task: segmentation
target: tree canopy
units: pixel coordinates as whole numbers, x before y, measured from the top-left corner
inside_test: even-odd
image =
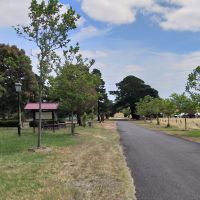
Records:
[[[81,65],[71,64],[69,65],[64,65],[62,69],[61,67],[59,74],[51,81],[51,87],[52,85],[51,91],[53,95],[53,96],[57,97],[60,103],[61,103],[61,107],[67,110],[72,113],[72,117],[74,113],[82,114],[88,110],[92,111],[92,109],[96,104],[98,97],[98,95],[96,91],[96,88],[99,83],[99,76],[94,75],[89,72],[89,69]]]
[[[0,44],[0,91],[1,95],[0,100],[1,101],[0,108],[1,113],[3,118],[7,117],[11,114],[16,111],[17,107],[17,97],[15,89],[15,83],[18,82],[23,82],[22,98],[22,102],[23,106],[27,101],[34,101],[37,96],[37,89],[38,83],[35,75],[32,70],[32,67],[30,58],[26,55],[24,50],[20,49],[19,49],[15,46],[6,45],[4,44]]]
[[[193,116],[197,111],[198,102],[196,100],[189,97],[184,94],[185,93],[178,95],[180,94],[174,93],[170,96],[171,101],[175,104],[176,108],[176,112],[181,113],[186,113],[190,116]]]
[[[18,25],[15,29],[18,35],[23,37],[28,40],[35,43],[38,49],[37,57],[38,61],[39,81],[39,118],[38,141],[37,146],[40,147],[41,145],[41,113],[42,111],[41,107],[42,99],[42,94],[44,86],[47,80],[52,69],[56,70],[57,66],[59,65],[60,59],[57,54],[56,50],[60,49],[67,48],[70,41],[69,37],[69,31],[70,31],[76,28],[76,21],[80,18],[72,8],[67,9],[64,13],[62,9],[63,5],[57,0],[49,0],[47,1],[43,0],[39,2],[36,0],[32,0],[29,9],[29,19],[30,21],[28,25],[22,26]]]
[[[112,107],[113,105],[112,100],[111,102],[108,98],[108,95],[107,95],[105,87],[105,83],[102,77],[102,75],[100,71],[101,70],[95,69],[93,69],[92,74],[99,76],[100,81],[97,87],[96,86],[96,90],[98,94],[98,102],[97,109],[98,117],[98,121],[100,121],[101,116],[102,116],[106,115],[107,119],[109,117],[111,112],[112,112]]]
[[[152,88],[148,85],[142,80],[134,76],[127,76],[120,82],[116,84],[117,88],[117,91],[111,91],[110,93],[114,95],[116,95],[116,106],[118,107],[125,108],[130,107],[131,111],[132,118],[136,117],[136,103],[138,102],[146,96],[148,95],[152,97],[158,97],[158,91]]]

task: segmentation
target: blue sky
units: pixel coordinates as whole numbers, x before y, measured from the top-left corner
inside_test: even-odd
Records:
[[[96,62],[94,67],[101,70],[105,81],[107,90],[115,90],[115,83],[120,82],[126,75],[133,75],[142,79],[153,87],[158,90],[161,97],[167,97],[174,92],[184,92],[187,76],[192,70],[200,64],[200,11],[200,0],[107,0],[62,0],[61,2],[66,9],[70,5],[82,16],[78,23],[78,29],[70,34],[73,42],[79,42],[81,47],[81,52],[85,57],[94,58]],[[33,44],[18,37],[11,27],[11,25],[22,24],[28,22],[27,13],[30,0],[0,0],[0,42],[3,43],[15,44],[19,47],[25,49],[28,55],[36,50]],[[36,72],[36,63],[33,58],[33,67]]]

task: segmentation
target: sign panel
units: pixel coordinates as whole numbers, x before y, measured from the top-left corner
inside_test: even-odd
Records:
[[[44,120],[52,120],[53,119],[52,112],[42,112],[41,114],[41,118]],[[35,115],[37,121],[39,118],[39,112],[36,112]]]

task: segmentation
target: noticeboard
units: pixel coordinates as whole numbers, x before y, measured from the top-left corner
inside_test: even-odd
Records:
[[[41,118],[44,120],[52,120],[53,119],[52,112],[42,112],[41,114]],[[36,112],[35,115],[36,120],[40,119],[39,118],[39,112]]]

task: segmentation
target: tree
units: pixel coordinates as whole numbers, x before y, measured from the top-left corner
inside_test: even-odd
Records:
[[[196,69],[195,68],[191,74],[189,74],[187,83],[186,87],[186,91],[188,91],[191,95],[195,95],[200,96],[200,67],[199,65]]]
[[[175,104],[176,108],[176,111],[179,113],[185,113],[185,129],[187,129],[187,124],[186,113],[189,116],[194,116],[195,112],[196,114],[198,104],[196,100],[193,99],[186,96],[185,93],[181,94],[181,95],[174,93],[170,96],[171,101]]]
[[[98,97],[97,93],[95,89],[99,83],[99,77],[94,75],[90,73],[88,69],[81,65],[75,64],[77,65],[71,64],[70,65],[66,65],[62,68],[61,68],[59,73],[57,77],[56,78],[52,80],[51,84],[52,88],[51,90],[53,95],[57,97],[58,98],[60,102],[62,107],[70,111],[72,116],[72,123],[73,125],[73,114],[78,112],[81,110],[83,113],[89,110],[93,111],[92,110],[92,108],[96,103]],[[74,133],[74,129],[72,125],[72,135]]]
[[[32,70],[31,62],[30,58],[26,55],[24,50],[20,49],[19,49],[15,46],[6,45],[4,44],[0,44],[0,94],[1,92],[0,99],[1,102],[0,107],[0,112],[3,118],[8,117],[17,111],[17,97],[15,89],[15,83],[17,82],[21,82],[23,83],[21,96],[22,107],[29,101],[34,101],[37,96],[37,87],[38,83],[35,75]]]
[[[111,91],[110,93],[114,95],[116,95],[116,106],[118,107],[125,108],[130,107],[131,111],[132,118],[136,118],[136,103],[140,101],[140,99],[141,99],[148,95],[154,97],[158,97],[158,92],[154,89],[144,83],[144,81],[134,76],[128,76],[125,78],[120,82],[116,84],[116,85],[118,89],[117,91]]]
[[[170,127],[170,119],[171,115],[175,113],[176,109],[176,107],[174,103],[169,99],[164,99],[162,102],[162,113],[166,115],[168,119],[167,127]]]
[[[176,112],[180,113],[183,112],[185,102],[187,101],[187,97],[184,93],[179,95],[180,94],[174,93],[172,94],[171,94],[170,98],[173,103],[175,104],[176,108]]]
[[[110,103],[111,103],[108,98],[105,87],[105,83],[103,79],[102,80],[102,75],[100,71],[100,70],[97,69],[93,69],[92,74],[99,76],[100,80],[100,82],[96,89],[96,90],[98,94],[97,111],[98,122],[99,121],[101,121],[101,117],[103,114],[103,116],[108,114],[109,106],[110,108]]]
[[[152,116],[156,116],[157,121],[157,125],[161,124],[160,123],[159,120],[159,116],[162,111],[162,100],[158,98],[154,98],[148,95],[146,96],[137,103],[136,104],[137,115],[138,113],[140,116],[144,116],[145,121],[146,119],[146,117],[150,117],[151,120],[152,118]]]
[[[149,114],[149,109],[148,104],[152,99],[150,98],[153,98],[149,96],[145,96],[142,100],[141,98],[140,101],[136,103],[136,112],[139,116],[140,114],[140,117],[144,117],[144,121],[146,121],[146,118]]]
[[[158,125],[160,125],[159,116],[162,112],[163,104],[163,100],[159,98],[154,98],[150,103],[149,107],[150,106],[152,110],[152,114],[156,116],[157,124]]]
[[[131,112],[130,108],[128,107],[129,108],[125,108],[120,111],[124,114],[124,117],[126,117],[130,118]]]
[[[189,74],[187,83],[186,87],[186,91],[190,94],[192,99],[194,100],[192,101],[196,101],[198,107],[200,107],[200,102],[199,104],[200,100],[200,67],[199,65],[196,69],[195,68],[191,74]]]
[[[63,48],[67,48],[68,44],[70,41],[68,37],[69,31],[76,28],[76,22],[79,17],[71,7],[64,13],[61,12],[62,8],[62,4],[60,4],[58,0],[49,0],[46,4],[44,0],[40,3],[37,2],[37,0],[32,0],[30,8],[29,18],[30,20],[30,24],[26,26],[20,26],[18,25],[15,29],[17,34],[34,43],[38,47],[37,60],[38,58],[39,81],[39,119],[38,136],[38,140],[37,147],[39,148],[41,145],[41,112],[42,94],[44,86],[48,78],[49,74],[59,62],[60,60],[56,54],[56,50]]]
[[[0,73],[0,98],[2,96],[4,91],[5,91],[5,89],[3,85],[3,77]]]

